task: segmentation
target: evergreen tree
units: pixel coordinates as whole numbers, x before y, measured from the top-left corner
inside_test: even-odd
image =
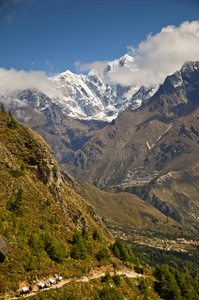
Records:
[[[13,116],[11,111],[9,111],[10,123],[9,121],[8,127],[11,129],[15,129],[17,126],[17,122]]]
[[[103,260],[104,259],[109,259],[111,256],[109,249],[105,246],[97,252],[96,257],[99,261]]]
[[[99,228],[95,228],[93,235],[93,239],[101,243],[104,243],[105,241],[102,233],[100,229]]]
[[[88,231],[85,226],[82,228],[82,238],[86,240],[88,240],[89,236],[89,235]]]
[[[7,209],[14,212],[18,215],[24,214],[23,213],[23,204],[22,200],[23,196],[23,190],[21,187],[18,191],[17,196],[16,194],[16,198],[15,200],[11,199],[8,200],[6,207]]]
[[[1,112],[5,115],[7,115],[7,113],[4,103],[2,103],[1,110]]]
[[[73,246],[70,254],[73,259],[85,259],[87,256],[87,249],[86,245],[90,246],[90,245],[87,241],[82,238],[82,232],[75,230],[75,232],[73,236],[73,242],[72,240]]]

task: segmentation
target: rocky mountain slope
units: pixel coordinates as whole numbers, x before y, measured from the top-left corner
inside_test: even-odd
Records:
[[[52,85],[52,91],[55,96],[50,98],[38,91],[31,91],[27,90],[21,91],[17,91],[11,94],[0,95],[2,101],[11,107],[13,106],[19,110],[22,107],[26,107],[27,106],[34,109],[43,115],[47,115],[47,112],[50,108],[56,115],[56,110],[62,111],[62,113],[67,119],[67,116],[77,119],[88,120],[112,121],[120,113],[128,107],[134,109],[140,106],[145,101],[151,97],[157,90],[159,86],[155,86],[146,87],[142,86],[138,83],[124,83],[120,84],[113,80],[112,78],[114,74],[119,72],[130,71],[134,68],[133,57],[126,55],[124,57],[104,65],[101,72],[92,69],[88,75],[79,74],[75,74],[69,71],[64,72],[50,78],[49,79],[49,86]],[[56,124],[55,117],[50,119]],[[24,123],[27,121],[24,117]]]
[[[93,249],[98,251],[102,245],[92,239],[92,234],[96,228],[101,231],[104,243],[113,241],[113,238],[96,214],[92,206],[76,193],[64,178],[50,148],[42,138],[25,126],[19,123],[10,115],[0,112],[0,208],[0,226],[1,250],[4,255],[1,259],[0,282],[0,293],[8,291],[16,292],[19,287],[24,282],[28,283],[35,282],[44,277],[62,273],[65,276],[74,276],[99,263],[95,256]],[[80,267],[78,263],[79,256],[77,254],[77,260],[73,259],[72,248],[79,245],[74,246],[73,238],[74,232],[87,232],[87,247],[83,244],[84,258]],[[7,241],[9,249],[5,248]],[[94,259],[90,258],[92,253]]]
[[[95,120],[77,120],[67,115],[60,104],[37,91],[23,91],[15,98],[2,97],[9,109],[13,109],[17,118],[24,122],[35,131],[42,135],[51,146],[62,168],[78,179],[88,181],[100,187],[120,185],[125,187],[132,186],[147,185],[155,179],[169,173],[181,171],[190,173],[193,167],[197,179],[198,145],[198,96],[199,62],[186,62],[180,70],[167,77],[156,93],[138,109],[132,110],[125,110],[109,124]],[[197,204],[194,204],[187,212],[185,219],[190,217],[194,223],[197,218]],[[125,67],[125,59],[120,62],[116,61],[108,67],[107,72],[114,72],[114,68]],[[188,190],[182,198],[187,198],[194,203],[197,195],[192,199],[192,187],[190,182]],[[58,75],[56,80],[66,82],[69,75],[72,84],[72,74]],[[166,215],[179,216],[179,212],[174,213],[175,200]],[[137,99],[141,96],[139,91],[131,97]],[[168,199],[163,196],[159,199],[168,204]],[[139,90],[146,94],[147,89],[143,87]],[[138,197],[146,200],[142,193]],[[72,87],[77,91],[77,83]],[[129,109],[134,108],[128,102]],[[154,203],[149,196],[148,201]],[[107,79],[105,72],[102,77]],[[87,76],[97,76],[91,73]],[[174,189],[174,194],[179,192]],[[183,209],[182,204],[178,209]],[[160,208],[160,204],[155,205]],[[78,76],[75,80],[79,81]],[[176,187],[179,181],[177,179]]]
[[[136,167],[140,167],[145,169],[146,174],[139,177],[147,180],[147,173],[150,180],[153,175],[170,168],[184,167],[187,163],[187,160],[181,159],[185,155],[189,158],[191,163],[193,156],[197,157],[198,149],[198,91],[199,63],[186,63],[180,71],[171,76],[168,76],[155,95],[138,109],[132,111],[126,110],[122,113],[109,125],[100,130],[75,153],[76,160],[72,161],[74,166],[73,171],[77,178],[85,179],[86,178],[97,185],[110,185],[114,183],[121,183],[128,182],[130,179],[135,181],[139,176],[131,175]],[[184,160],[184,166],[180,163]]]
[[[130,230],[156,231],[178,233],[181,226],[181,224],[175,221],[169,217],[168,218],[151,204],[144,201],[132,194],[127,192],[109,193],[101,190],[89,183],[75,180],[74,178],[64,172],[63,174],[68,182],[70,183],[75,191],[85,199],[94,207],[96,212],[101,216],[103,221],[109,229],[114,229],[114,232],[124,232]]]
[[[82,147],[84,143],[91,138],[96,130],[101,129],[111,121],[118,116],[118,114],[127,108],[134,109],[139,106],[153,95],[157,89],[156,85],[148,88],[139,85],[139,83],[122,85],[114,82],[111,78],[115,72],[131,71],[134,66],[132,57],[126,55],[118,60],[108,63],[103,67],[103,71],[100,73],[92,69],[87,76],[74,74],[69,71],[59,74],[49,79],[52,84],[52,90],[55,95],[55,88],[57,97],[51,98],[37,90],[27,90],[17,91],[11,94],[0,95],[0,102],[4,102],[8,110],[11,110],[17,119],[41,135],[51,146],[56,158],[63,168],[66,163],[74,157],[74,152]]]
[[[123,190],[135,192],[136,188],[132,189],[127,187],[140,187],[135,194],[139,197],[151,203],[167,215],[179,221],[191,223],[194,226],[198,227],[198,180],[198,173],[199,141],[198,137],[199,127],[199,102],[198,98],[199,86],[199,62],[191,62],[185,64],[180,71],[170,76],[168,76],[155,95],[138,109],[131,111],[127,110],[120,114],[116,120],[109,125],[100,130],[75,154],[76,160],[71,161],[69,167],[71,171],[77,178],[89,181],[100,187],[120,185],[116,190]],[[152,186],[153,192],[149,193],[148,186]],[[110,187],[106,190],[115,190]]]

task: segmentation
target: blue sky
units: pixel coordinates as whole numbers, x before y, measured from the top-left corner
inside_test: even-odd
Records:
[[[68,69],[75,72],[75,62],[79,61],[85,63],[96,61],[112,60],[120,57],[127,53],[127,46],[137,47],[141,41],[144,41],[149,33],[156,34],[164,27],[171,25],[178,27],[184,21],[191,21],[199,19],[199,4],[197,0],[105,0],[0,0],[0,68],[22,70],[42,70],[48,73],[48,74],[62,72]]]

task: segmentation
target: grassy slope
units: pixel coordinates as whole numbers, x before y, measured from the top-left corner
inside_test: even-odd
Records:
[[[126,230],[140,229],[147,230],[157,230],[165,232],[177,232],[179,224],[170,218],[168,218],[156,209],[151,205],[140,199],[134,195],[127,193],[122,192],[118,194],[110,193],[100,190],[91,184],[84,182],[76,181],[70,176],[71,183],[75,191],[79,194],[91,204],[92,204],[98,214],[101,216],[108,227],[117,229]]]
[[[25,280],[29,281],[48,276],[52,276],[61,272],[65,277],[69,276],[80,275],[88,270],[91,266],[100,263],[93,257],[89,257],[83,261],[79,262],[65,257],[61,263],[57,262],[49,257],[50,256],[39,247],[37,253],[33,253],[31,248],[28,243],[31,234],[34,233],[38,238],[44,233],[49,233],[58,244],[63,243],[66,247],[66,257],[72,246],[71,242],[74,229],[79,229],[87,225],[91,234],[96,226],[100,226],[108,241],[113,239],[94,212],[93,208],[78,195],[73,190],[69,184],[63,178],[49,146],[36,134],[20,123],[17,123],[17,128],[9,128],[10,118],[0,113],[0,208],[0,233],[8,239],[10,252],[7,258],[1,265],[0,274],[1,290],[16,290],[21,282]],[[20,189],[24,190],[20,206],[20,212],[13,211],[8,209],[8,205],[9,201],[14,202]],[[98,243],[94,242],[94,248],[96,252],[101,246]],[[25,166],[25,172],[21,172],[21,167],[23,163]]]

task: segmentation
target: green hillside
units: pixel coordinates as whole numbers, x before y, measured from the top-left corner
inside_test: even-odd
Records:
[[[177,299],[198,299],[198,283],[189,276],[185,277],[179,273],[177,282],[172,269],[156,269],[154,273],[145,266],[144,276],[134,272],[143,273],[142,267],[129,246],[120,240],[115,241],[93,209],[81,196],[75,193],[70,184],[62,174],[50,148],[43,139],[23,125],[15,121],[10,112],[9,117],[3,109],[0,113],[0,233],[8,242],[9,248],[8,256],[0,261],[0,299],[18,299],[20,287],[33,285],[33,292],[29,295],[31,299],[66,299],[70,300],[77,299],[83,300],[90,299],[100,300],[147,299]],[[138,198],[131,196],[135,198],[133,204],[135,212],[134,219],[138,218],[140,210],[135,210],[136,206],[142,205],[145,212],[149,207],[149,213],[153,214],[154,208],[145,204]],[[63,285],[57,285],[52,290],[49,286],[48,281],[50,277],[54,278],[60,274],[63,278]],[[97,192],[95,188],[86,184],[82,190],[87,198]],[[121,222],[116,210],[120,210],[119,198],[115,201],[116,207],[112,220]],[[48,289],[38,293],[37,283],[46,281]],[[101,209],[105,204],[105,197],[109,195],[101,190],[97,201],[101,199]],[[162,283],[160,272],[167,275],[168,279]],[[178,291],[178,298],[171,287],[171,280]],[[123,208],[131,207],[128,200]],[[182,281],[186,283],[185,289],[182,289]],[[126,222],[132,222],[129,214]],[[190,289],[195,298],[190,298]],[[151,222],[149,216],[148,227]],[[117,275],[120,271],[123,275]]]
[[[64,179],[49,147],[43,139],[23,125],[1,112],[0,117],[0,222],[0,234],[8,240],[9,246],[9,253],[7,258],[1,263],[0,274],[0,292],[16,291],[23,282],[29,283],[34,280],[48,276],[53,276],[60,273],[66,277],[79,276],[88,271],[88,269],[100,263],[95,254],[109,243],[113,241],[112,237],[93,210],[92,206],[83,200],[80,196],[76,194],[68,183]],[[82,230],[88,232],[86,241],[82,242],[83,236],[80,239],[80,243],[83,248],[82,252],[77,254],[77,258],[84,258],[81,263],[71,258],[75,248],[73,240],[75,230],[81,234]],[[92,236],[97,227],[104,234],[103,243],[94,240]]]
[[[157,209],[148,203],[140,199],[134,195],[126,192],[116,193],[108,193],[99,189],[91,184],[86,182],[77,181],[73,178],[65,173],[64,173],[66,180],[71,183],[75,191],[90,203],[94,207],[96,212],[101,216],[105,224],[110,228],[123,231],[128,230],[151,230],[155,231],[170,232],[174,233],[179,231],[180,224],[170,218],[168,218]]]

